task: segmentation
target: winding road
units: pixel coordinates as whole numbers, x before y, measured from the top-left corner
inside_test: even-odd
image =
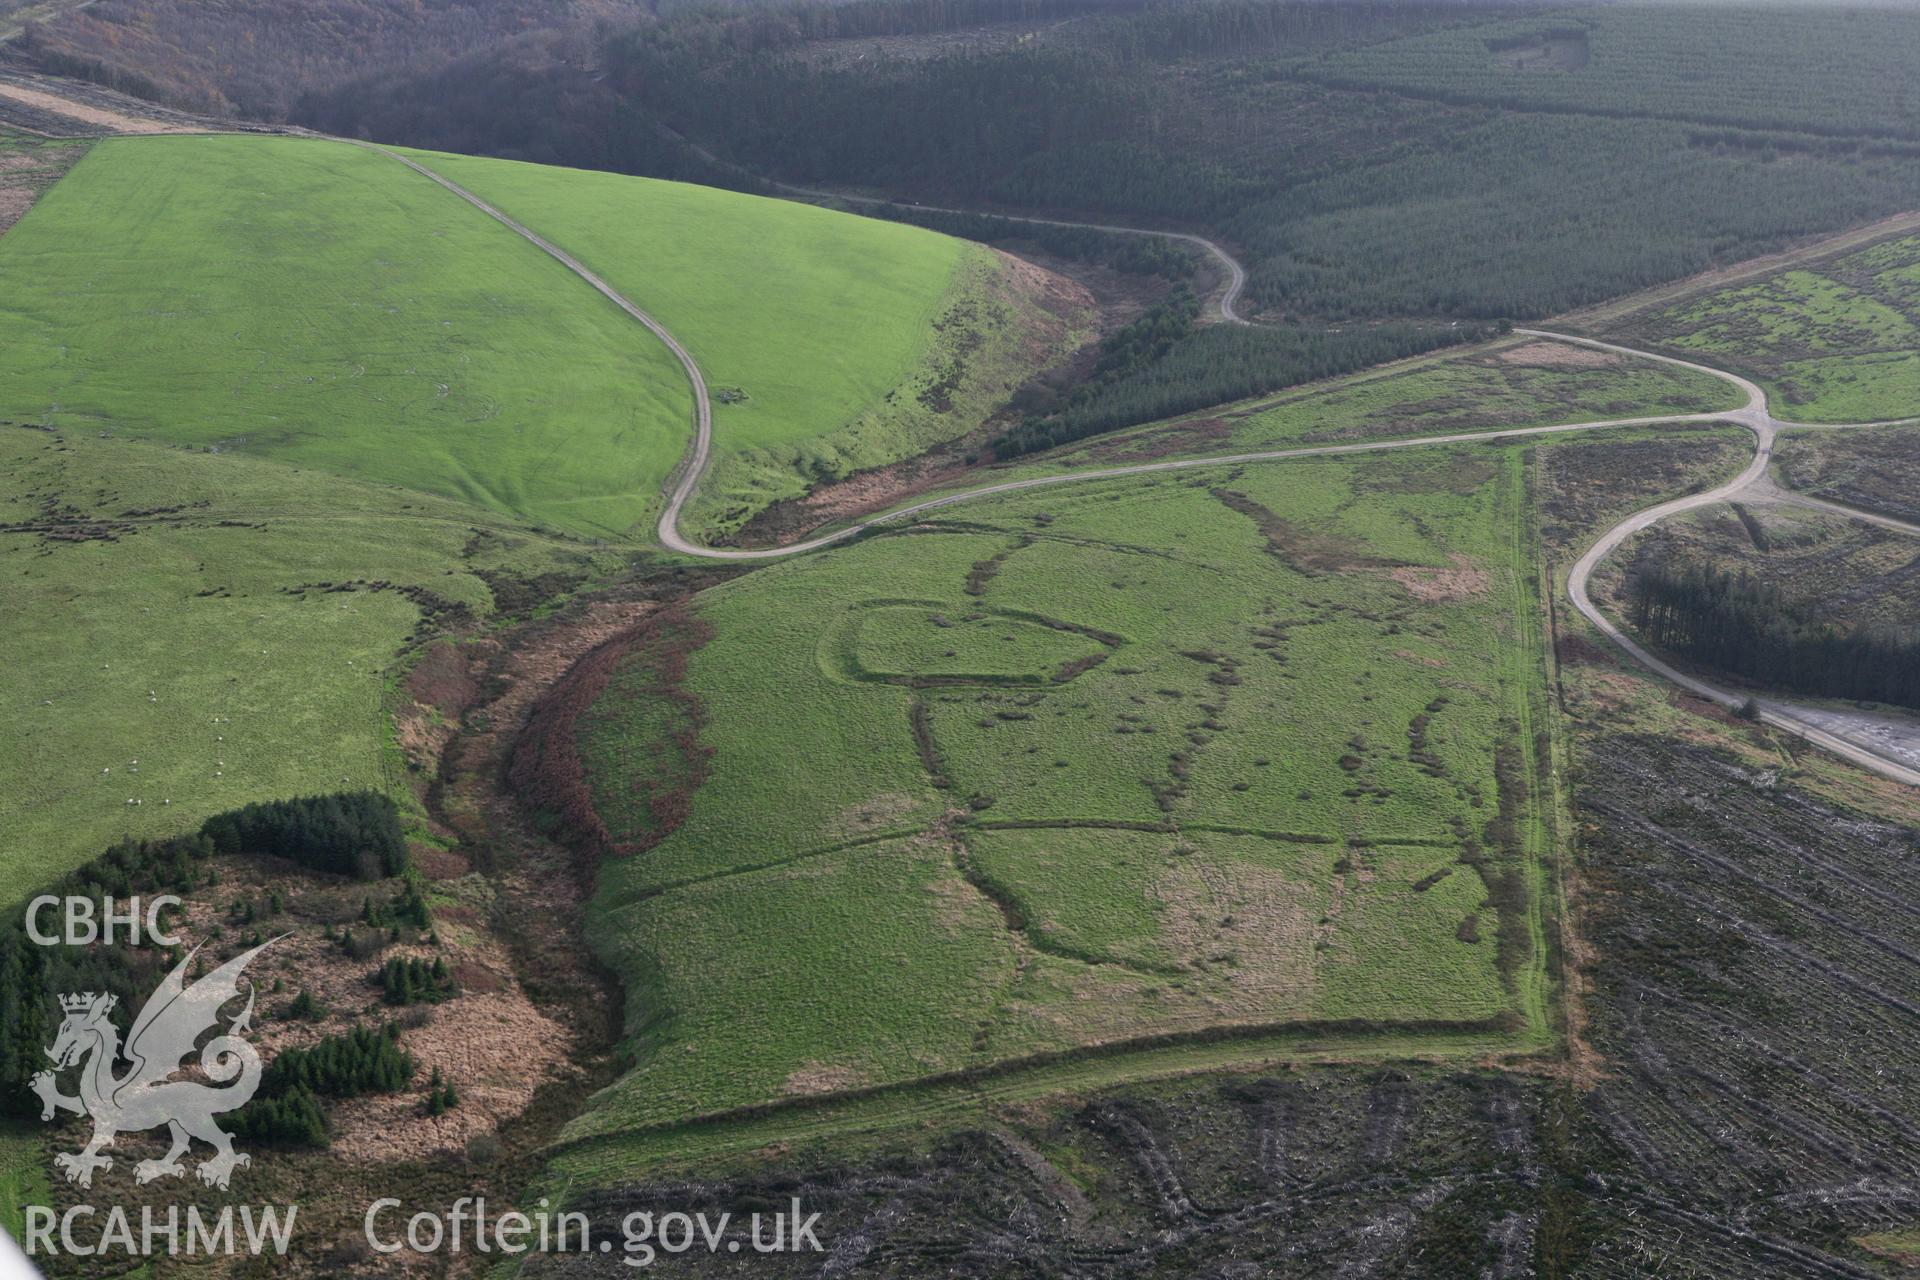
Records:
[[[1249,326],[1253,323],[1238,314],[1237,305],[1247,282],[1246,271],[1238,260],[1217,243],[1200,235],[1182,232],[1080,222],[948,208],[914,203],[904,204],[876,197],[858,196],[772,181],[773,188],[790,195],[872,207],[891,206],[916,210],[921,212],[992,218],[1001,221],[1023,224],[1098,231],[1103,233],[1171,240],[1198,248],[1211,257],[1225,272],[1225,283],[1217,300],[1216,309],[1220,322]]]
[[[1756,434],[1755,456],[1738,476],[1719,487],[1663,503],[1634,514],[1605,532],[1575,564],[1568,574],[1567,591],[1571,603],[1592,624],[1641,665],[1688,691],[1728,708],[1742,707],[1750,696],[1736,693],[1686,673],[1647,650],[1602,612],[1590,597],[1592,572],[1628,538],[1669,517],[1742,497],[1761,503],[1789,503],[1859,519],[1919,536],[1920,526],[1779,490],[1768,475],[1779,430],[1804,426],[1772,417],[1764,390],[1746,378],[1707,366],[1595,340],[1537,330],[1516,330],[1541,337],[1674,364],[1718,377],[1744,389],[1749,399],[1744,407],[1715,417],[1742,424]],[[1885,715],[1812,706],[1752,696],[1759,719],[1886,776],[1920,787],[1920,724]],[[1861,423],[1853,426],[1898,425],[1894,423]]]
[[[338,138],[385,155],[433,181],[549,254],[657,337],[678,360],[695,395],[695,437],[673,476],[657,532],[662,545],[681,554],[716,560],[748,561],[780,559],[824,548],[875,528],[955,504],[1034,489],[1187,469],[1492,441],[1584,431],[1707,422],[1736,422],[1754,433],[1756,449],[1746,469],[1726,484],[1642,510],[1607,530],[1570,569],[1567,596],[1581,614],[1639,664],[1700,697],[1732,709],[1753,701],[1760,720],[1890,778],[1920,787],[1920,721],[1755,697],[1725,689],[1679,669],[1648,651],[1604,614],[1590,597],[1590,582],[1596,567],[1630,537],[1671,516],[1741,497],[1756,503],[1793,503],[1920,536],[1920,526],[1779,490],[1768,475],[1779,430],[1814,426],[1775,419],[1763,388],[1743,377],[1708,365],[1594,339],[1531,328],[1515,328],[1515,333],[1684,368],[1729,382],[1747,397],[1740,408],[1722,412],[1620,418],[1536,427],[1217,455],[1108,468],[1094,468],[981,486],[912,504],[800,542],[762,550],[709,548],[690,541],[679,530],[680,518],[712,458],[712,411],[707,384],[693,356],[659,321],[559,247],[463,187],[406,155],[377,144]],[[1203,248],[1227,270],[1228,283],[1217,304],[1223,321],[1247,325],[1234,308],[1246,281],[1245,269],[1220,246],[1204,237],[1182,233],[1034,218],[1010,218],[1015,221],[1175,239]],[[871,204],[888,202],[779,184],[788,193]],[[1900,423],[1818,424],[1824,429],[1896,425]]]
[[[1215,304],[1219,320],[1225,323],[1248,325],[1254,323],[1238,315],[1237,304],[1247,282],[1246,270],[1236,258],[1218,243],[1194,233],[1065,220],[927,205],[803,186],[771,179],[724,158],[683,134],[667,129],[674,140],[711,165],[737,174],[779,192],[807,200],[822,200],[869,207],[896,207],[928,213],[991,218],[1020,224],[1096,231],[1127,236],[1165,239],[1199,248],[1225,272],[1225,283]]]

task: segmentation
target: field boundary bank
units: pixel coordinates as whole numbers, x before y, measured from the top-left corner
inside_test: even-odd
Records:
[[[1472,1043],[1431,1049],[1431,1055],[1491,1054],[1521,1058],[1537,1057],[1542,1051],[1521,1041],[1503,1014],[1483,1019],[1411,1019],[1399,1022],[1362,1019],[1306,1019],[1289,1022],[1217,1025],[1059,1049],[892,1082],[811,1095],[777,1098],[652,1124],[629,1126],[564,1139],[545,1149],[549,1159],[598,1145],[706,1130],[722,1130],[756,1121],[862,1104],[921,1091],[959,1090],[972,1097],[995,1082],[1107,1062],[1135,1055],[1246,1045],[1251,1062],[1358,1053],[1360,1045],[1376,1040],[1417,1042],[1422,1038],[1465,1037]],[[1167,1074],[1203,1073],[1216,1068],[1212,1064],[1183,1069],[1176,1067]],[[1410,1044],[1408,1053],[1393,1056],[1414,1060],[1427,1056]],[[1270,1047],[1265,1054],[1256,1052],[1263,1041]]]

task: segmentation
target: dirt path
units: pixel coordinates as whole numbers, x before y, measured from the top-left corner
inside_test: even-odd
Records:
[[[1747,698],[1683,673],[1652,655],[1604,616],[1589,595],[1592,570],[1629,537],[1668,517],[1747,494],[1757,501],[1782,500],[1842,512],[1910,533],[1913,526],[1811,499],[1789,498],[1772,489],[1766,473],[1779,429],[1798,425],[1773,418],[1764,391],[1750,380],[1714,367],[1602,341],[1527,328],[1516,333],[1674,365],[1728,381],[1746,394],[1747,404],[1728,413],[1647,416],[1529,428],[1255,452],[1090,469],[988,485],[916,503],[785,547],[747,550],[709,548],[683,537],[678,522],[711,460],[712,406],[705,378],[691,354],[661,323],[564,250],[431,168],[382,145],[350,139],[331,139],[375,150],[433,181],[553,257],[658,338],[680,363],[696,402],[693,440],[675,473],[658,529],[659,542],[674,552],[707,559],[746,561],[779,559],[829,546],[878,526],[974,499],[1058,485],[1194,468],[1509,439],[1557,433],[1722,420],[1739,422],[1755,433],[1757,447],[1751,464],[1729,484],[1640,512],[1608,530],[1572,568],[1567,589],[1570,600],[1585,617],[1644,667],[1720,705],[1738,707]],[[1761,719],[1886,775],[1920,786],[1920,723],[1910,728],[1883,717],[1756,699]],[[1035,225],[1063,226],[1176,240],[1200,248],[1225,270],[1228,281],[1216,304],[1222,322],[1249,324],[1235,309],[1247,279],[1243,266],[1217,242],[1189,233],[1031,217],[992,215]],[[878,206],[888,201],[775,183],[790,194]],[[913,205],[936,212],[969,212]]]
[[[1238,314],[1237,303],[1244,290],[1247,278],[1244,267],[1218,243],[1197,234],[1102,224],[1087,223],[999,213],[990,213],[911,203],[899,206],[922,212],[988,217],[1014,223],[1101,231],[1105,233],[1172,240],[1199,248],[1226,272],[1226,283],[1219,295],[1215,308],[1220,322],[1240,325],[1254,324]],[[811,199],[827,199],[869,207],[893,205],[897,202],[874,197],[859,196],[775,182],[769,185],[782,192]]]
[[[1750,486],[1742,496],[1750,503],[1795,506],[1864,522],[1911,536],[1920,537],[1920,525],[1881,513],[1862,509],[1782,488],[1770,477],[1765,477]]]
[[[658,321],[585,266],[579,260],[471,192],[415,160],[389,148],[365,141],[338,139],[382,154],[421,174],[483,212],[551,256],[655,335],[678,360],[689,382],[695,400],[695,431],[691,446],[676,471],[673,487],[659,524],[660,541],[670,549],[689,555],[730,558],[744,553],[720,553],[688,542],[677,532],[680,514],[708,465],[711,451],[712,421],[710,394],[702,373],[688,350]]]

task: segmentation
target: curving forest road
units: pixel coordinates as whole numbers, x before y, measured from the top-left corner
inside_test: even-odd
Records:
[[[1573,606],[1599,630],[1643,666],[1691,692],[1731,709],[1745,705],[1749,696],[1733,692],[1682,671],[1647,650],[1599,609],[1588,592],[1592,574],[1601,562],[1631,536],[1671,516],[1745,496],[1756,502],[1785,502],[1862,519],[1911,534],[1920,534],[1920,528],[1888,517],[1873,516],[1830,502],[1786,493],[1771,484],[1769,470],[1779,429],[1804,425],[1773,418],[1764,391],[1750,380],[1712,367],[1595,340],[1537,330],[1515,330],[1546,338],[1666,362],[1719,377],[1745,390],[1749,401],[1743,408],[1716,416],[1745,425],[1756,437],[1755,455],[1739,476],[1716,488],[1663,503],[1632,515],[1604,533],[1573,566],[1567,577],[1567,594]],[[1888,716],[1753,697],[1760,720],[1801,737],[1886,776],[1920,787],[1920,726]],[[1853,426],[1895,425],[1891,423],[1861,423]]]
[[[1219,244],[1205,237],[1192,233],[1060,220],[910,203],[898,206],[926,212],[990,217],[1006,222],[1099,231],[1104,233],[1172,240],[1197,247],[1210,256],[1226,273],[1226,282],[1215,305],[1221,322],[1243,325],[1254,324],[1237,313],[1237,303],[1244,290],[1247,279],[1244,267]],[[876,197],[858,196],[772,181],[773,188],[792,195],[866,206],[891,206],[897,202]],[[723,163],[709,153],[703,153],[716,163]]]
[[[1773,418],[1763,389],[1747,378],[1707,365],[1594,339],[1531,328],[1515,328],[1515,333],[1678,366],[1730,382],[1747,396],[1743,407],[1723,412],[1620,418],[1558,425],[1219,455],[1072,472],[987,485],[922,501],[786,546],[753,550],[710,548],[690,541],[679,532],[679,520],[707,467],[712,453],[712,412],[707,385],[695,359],[662,324],[566,252],[469,191],[413,159],[378,144],[338,138],[381,153],[434,181],[556,259],[661,340],[679,361],[693,392],[696,410],[694,439],[674,475],[658,528],[659,541],[670,550],[706,559],[745,561],[781,559],[823,548],[883,525],[979,498],[1060,485],[1203,467],[1383,451],[1594,430],[1713,421],[1737,422],[1754,433],[1757,448],[1747,467],[1727,484],[1639,511],[1606,531],[1571,568],[1566,591],[1574,607],[1636,662],[1675,684],[1727,708],[1743,706],[1750,698],[1685,672],[1648,651],[1604,614],[1589,595],[1593,570],[1629,537],[1669,517],[1743,496],[1754,502],[1793,503],[1920,535],[1920,526],[1777,490],[1767,474],[1779,430],[1814,426]],[[1920,722],[1881,714],[1754,698],[1760,720],[1888,777],[1920,787]],[[1223,321],[1246,325],[1234,308],[1247,277],[1241,265],[1218,244],[1194,234],[1016,217],[1014,221],[1183,240],[1203,248],[1227,269],[1228,283],[1217,304]],[[790,193],[876,204],[887,202],[779,184]],[[1845,424],[1849,427],[1897,425],[1884,423]]]
[[[768,178],[720,156],[687,136],[666,128],[671,138],[711,165],[734,172],[777,191],[808,200],[824,200],[871,207],[902,207],[932,213],[987,217],[1020,224],[1090,230],[1121,235],[1166,239],[1195,246],[1211,257],[1226,274],[1226,280],[1215,305],[1220,321],[1240,325],[1254,324],[1238,314],[1237,305],[1248,279],[1244,268],[1235,257],[1214,240],[1192,233],[952,208],[859,195],[793,184]]]

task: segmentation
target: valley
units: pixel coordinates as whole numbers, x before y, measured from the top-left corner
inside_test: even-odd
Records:
[[[128,1021],[173,965],[194,977],[259,946],[245,1022],[271,1068],[228,1126],[253,1157],[231,1188],[303,1206],[290,1257],[228,1259],[208,1275],[625,1275],[632,1212],[808,1205],[826,1254],[663,1256],[682,1275],[1891,1276],[1909,1263],[1920,1199],[1912,1072],[1920,715],[1911,687],[1920,512],[1912,500],[1920,256],[1908,110],[1864,45],[1907,40],[1908,15],[1576,9],[1552,16],[1447,6],[1083,5],[852,6],[526,19],[516,45],[430,14],[352,81],[327,38],[244,56],[174,6],[106,0],[74,14],[27,12],[0,82],[0,793],[0,860],[20,896],[177,893],[185,947],[38,946],[11,916],[0,931],[0,1172],[21,1205],[218,1206],[235,1191],[153,1173],[163,1133],[125,1133],[89,1179],[71,1173],[88,1118],[43,1124],[35,1083],[71,989],[107,992]],[[477,1196],[586,1214],[591,1247],[497,1259],[368,1247],[365,1206],[391,1194],[399,1217]],[[475,85],[529,89],[534,48],[558,97],[521,96],[523,143],[454,149],[493,109],[452,119]],[[1858,73],[1859,86],[1752,93],[1735,70],[1790,40],[1793,75]],[[61,1259],[47,1274],[174,1276],[188,1263]],[[1746,42],[1676,79],[1659,52],[1733,32]],[[1548,190],[1576,152],[1594,164],[1585,216]],[[1005,114],[1018,99],[1049,123],[1045,140]]]

